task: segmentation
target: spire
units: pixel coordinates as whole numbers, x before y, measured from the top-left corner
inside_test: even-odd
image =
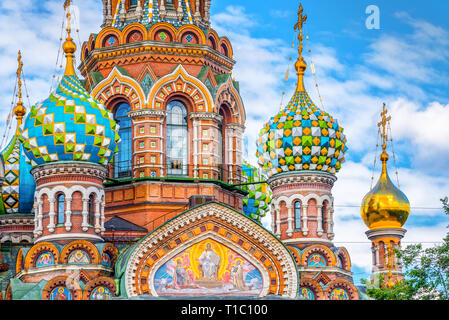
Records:
[[[299,44],[298,48],[298,52],[299,56],[297,61],[295,65],[295,68],[297,72],[298,78],[297,90],[295,91],[305,91],[303,79],[307,65],[304,60],[302,56],[303,46],[303,36],[302,32],[303,26],[307,19],[307,15],[303,15],[303,8],[301,2],[300,4],[298,14],[298,21],[295,25],[294,28],[296,32],[297,29],[299,33],[298,36]]]
[[[382,120],[378,125],[379,129],[380,127],[381,129],[382,149],[383,151],[380,157],[380,159],[382,162],[382,176],[386,176],[387,174],[387,162],[389,159],[389,157],[386,151],[387,147],[388,136],[387,129],[387,125],[391,119],[391,115],[387,117],[388,111],[386,108],[385,102],[383,105],[383,110],[381,114]]]
[[[19,51],[18,54],[18,67],[17,71],[18,87],[18,100],[17,105],[14,109],[14,113],[17,119],[18,124],[17,126],[17,130],[19,130],[19,126],[22,124],[22,120],[26,113],[26,109],[23,105],[22,98],[22,71],[23,65],[21,51]]]
[[[67,35],[66,42],[64,42],[63,47],[63,51],[64,51],[66,55],[67,61],[66,67],[64,75],[67,76],[74,76],[76,75],[74,67],[74,54],[76,51],[76,46],[71,37],[71,20],[70,5],[72,1],[73,0],[66,0],[64,4],[64,9],[67,10],[67,16],[66,14],[67,20]]]

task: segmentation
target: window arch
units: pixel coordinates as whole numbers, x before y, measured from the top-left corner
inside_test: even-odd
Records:
[[[180,100],[174,100],[167,105],[167,132],[166,147],[167,153],[166,157],[167,169],[167,175],[172,176],[188,176],[188,133],[187,110],[186,106]]]
[[[56,202],[57,217],[58,224],[62,224],[64,223],[65,207],[65,197],[63,193],[61,193],[57,195]]]
[[[89,196],[88,203],[88,223],[92,226],[96,225],[95,224],[95,196],[96,195],[92,194]]]
[[[120,127],[118,133],[121,138],[121,142],[119,146],[119,152],[115,155],[114,168],[114,178],[129,178],[132,176],[131,171],[132,145],[131,119],[128,116],[128,112],[132,110],[128,103],[121,103],[116,107],[115,114],[115,120]]]
[[[296,201],[294,204],[294,212],[295,226],[295,230],[299,231],[300,229],[301,231],[301,203],[300,201]]]

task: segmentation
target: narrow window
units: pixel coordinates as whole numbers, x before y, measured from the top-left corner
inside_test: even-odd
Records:
[[[92,226],[94,226],[95,214],[95,198],[93,194],[92,193],[89,197],[88,204],[88,215],[89,219],[88,223]]]
[[[131,111],[130,105],[126,103],[122,103],[118,105],[115,111],[115,120],[120,127],[118,134],[121,138],[121,142],[119,145],[119,152],[115,156],[115,167],[114,174],[115,178],[131,178],[131,166],[132,144],[131,120],[128,116],[128,112]]]
[[[187,113],[187,109],[183,103],[177,100],[170,102],[167,108],[168,113],[167,116],[167,143],[166,147],[167,151],[167,174],[170,176],[188,176],[188,132]]]
[[[64,223],[65,207],[65,198],[64,194],[59,194],[57,197],[57,208],[58,224],[62,224]]]
[[[301,205],[300,201],[296,201],[294,207],[295,224],[295,228],[297,231],[301,230]]]

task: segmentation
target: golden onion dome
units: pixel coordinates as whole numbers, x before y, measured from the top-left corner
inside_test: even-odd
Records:
[[[410,205],[409,201],[403,192],[395,186],[388,175],[387,164],[389,157],[386,151],[386,144],[387,140],[386,127],[387,123],[391,118],[386,116],[387,112],[384,105],[382,116],[382,122],[378,125],[383,127],[382,138],[383,142],[382,146],[383,152],[380,157],[382,164],[382,173],[375,187],[366,195],[362,201],[361,210],[362,217],[365,223],[370,229],[395,228],[402,228],[409,216],[410,210]]]
[[[410,204],[405,194],[394,185],[388,175],[385,162],[380,178],[375,186],[364,198],[362,202],[361,213],[363,219],[365,223],[370,229],[391,228],[401,228],[408,219],[410,211]]]

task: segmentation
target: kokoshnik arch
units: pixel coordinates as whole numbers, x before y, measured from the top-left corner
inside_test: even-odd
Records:
[[[167,296],[279,296],[302,299],[359,299],[359,293],[353,282],[350,257],[347,249],[333,245],[334,205],[332,189],[348,148],[343,129],[334,118],[313,103],[302,84],[307,66],[302,56],[302,28],[307,18],[301,5],[295,29],[299,32],[298,87],[289,104],[269,120],[261,130],[257,151],[260,169],[243,160],[242,152],[246,115],[238,81],[232,77],[233,49],[229,40],[212,29],[209,23],[211,0],[103,0],[103,26],[99,34],[93,34],[82,44],[78,78],[73,61],[76,46],[71,37],[70,1],[66,1],[67,35],[63,48],[67,61],[64,75],[57,87],[45,101],[26,110],[20,96],[16,108],[17,130],[7,148],[2,151],[1,172],[0,234],[5,264],[1,264],[6,286],[1,288],[3,299],[110,299],[118,297]],[[272,231],[267,230],[259,221],[269,211],[272,217]],[[18,82],[21,89],[22,62],[19,55]],[[376,272],[387,270],[376,261]]]

